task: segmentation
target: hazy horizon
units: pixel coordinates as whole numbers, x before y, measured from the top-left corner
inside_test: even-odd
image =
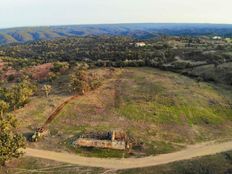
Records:
[[[214,0],[196,0],[192,2],[184,0],[145,0],[141,1],[129,0],[54,0],[4,0],[0,2],[0,14],[1,18],[0,23],[0,28],[26,27],[43,26],[72,25],[101,24],[145,23],[191,23],[224,24],[232,24],[232,13],[230,9],[232,5],[231,0],[224,0],[220,1]]]
[[[0,30],[9,29],[26,28],[48,27],[71,26],[80,26],[97,25],[95,26],[100,25],[134,25],[132,24],[140,25],[145,24],[143,25],[148,24],[165,24],[163,25],[168,24],[166,25],[171,24],[178,24],[189,25],[193,24],[194,26],[194,24],[199,25],[197,24],[202,25],[231,25],[232,27],[232,23],[190,23],[186,22],[184,23],[172,22],[174,23],[168,22],[163,23],[161,22],[147,22],[135,23],[131,23],[127,22],[129,23],[98,23],[82,24],[62,24],[46,25],[30,25],[20,26],[4,27],[0,27]]]

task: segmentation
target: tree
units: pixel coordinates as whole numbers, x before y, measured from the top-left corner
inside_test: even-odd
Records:
[[[49,72],[48,75],[48,79],[47,77],[48,81],[52,82],[53,81],[57,78],[57,74],[53,72]]]
[[[4,115],[3,114],[9,109],[9,104],[4,101],[0,99],[0,117]]]
[[[91,90],[95,90],[96,89],[100,86],[102,85],[101,79],[97,76],[98,75],[94,73],[90,73],[89,76],[89,85]]]
[[[15,76],[12,74],[8,76],[7,79],[8,82],[11,82],[15,80]]]
[[[68,70],[69,68],[69,64],[66,62],[55,62],[54,64],[53,62],[53,67],[51,69],[52,72],[56,73],[60,72],[64,72]]]
[[[88,78],[87,67],[85,65],[81,65],[76,67],[75,66],[74,73],[72,73],[69,79],[70,79],[69,86],[71,91],[74,92],[75,92],[82,95],[86,93],[85,92],[89,90],[90,89]]]
[[[0,165],[5,165],[5,162],[13,158],[18,158],[23,154],[20,150],[21,148],[25,148],[25,139],[22,134],[17,133],[17,127],[18,125],[15,116],[11,115],[12,114],[8,114],[4,116],[0,116],[0,159]]]
[[[19,83],[15,85],[10,89],[5,91],[5,95],[6,101],[10,104],[11,108],[18,108],[25,105],[28,101],[30,96],[32,96],[33,95],[35,90],[36,90],[36,86],[31,83],[27,78],[25,78]]]
[[[46,96],[47,97],[48,97],[52,90],[52,86],[50,85],[44,85],[42,89]]]
[[[211,55],[207,55],[207,62],[214,65],[215,69],[217,69],[219,65],[225,62],[223,57],[221,55],[213,54],[209,54]]]

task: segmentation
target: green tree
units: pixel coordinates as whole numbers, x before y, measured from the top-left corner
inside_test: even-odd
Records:
[[[66,62],[55,62],[54,64],[53,62],[53,67],[51,69],[52,72],[56,73],[60,72],[64,72],[68,70],[69,68],[69,64]]]
[[[20,150],[21,148],[25,148],[25,139],[22,134],[17,133],[17,126],[18,126],[16,118],[12,115],[10,114],[8,114],[4,116],[0,116],[0,159],[0,165],[5,165],[5,162],[13,158],[18,158],[23,154]]]
[[[5,97],[7,102],[10,104],[11,108],[15,108],[14,109],[24,106],[28,101],[30,96],[31,97],[33,95],[36,89],[36,86],[30,82],[31,81],[26,78],[22,80],[22,81],[15,85],[10,89],[5,92]]]

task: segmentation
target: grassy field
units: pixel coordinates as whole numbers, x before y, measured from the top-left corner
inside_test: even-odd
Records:
[[[116,69],[111,75],[108,69],[100,69],[94,70],[98,73],[105,79],[102,86],[98,89],[76,99],[70,102],[61,112],[49,127],[50,132],[50,136],[46,137],[37,143],[29,143],[29,146],[38,148],[62,151],[64,150],[77,153],[84,156],[113,157],[121,157],[126,155],[122,152],[114,151],[103,151],[99,149],[93,149],[73,148],[71,142],[80,134],[87,131],[108,131],[114,129],[121,129],[126,131],[132,137],[135,143],[133,155],[138,157],[154,154],[167,153],[181,149],[186,145],[198,142],[232,137],[232,99],[231,88],[222,87],[207,83],[197,82],[187,77],[172,73],[149,68],[127,68],[125,69]],[[34,97],[26,107],[17,111],[16,114],[21,123],[21,130],[26,134],[32,132],[36,127],[41,126],[51,112],[58,105],[70,97],[70,94],[66,94],[61,90],[66,86],[65,77],[62,77],[54,89],[53,93],[48,99],[44,97]]]

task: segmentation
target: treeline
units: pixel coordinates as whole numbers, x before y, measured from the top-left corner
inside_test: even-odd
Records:
[[[153,41],[147,42],[147,46],[143,47],[136,47],[135,45],[138,41],[131,38],[123,37],[96,36],[94,37],[74,37],[63,39],[59,39],[51,41],[42,41],[34,42],[26,44],[8,46],[4,47],[0,47],[0,53],[2,56],[30,58],[42,60],[45,62],[56,61],[73,61],[71,60],[80,61],[90,61],[107,60],[115,62],[118,61],[131,60],[150,59],[157,58],[162,59],[163,62],[165,58],[167,62],[173,60],[173,57],[169,56],[171,50],[168,50],[166,44],[157,44],[152,45],[148,44]],[[168,56],[164,57],[164,54]]]
[[[0,61],[7,63],[8,64],[3,65],[5,66],[5,69],[7,69],[7,67],[11,67],[15,69],[16,70],[20,70],[26,67],[29,67],[41,64],[42,62],[43,64],[43,61],[39,59],[34,59],[22,58],[16,57],[18,58],[8,57],[2,56],[4,57],[0,57]]]
[[[232,49],[231,44],[225,40],[214,40],[209,37],[167,37],[163,36],[159,38],[146,40],[142,42],[144,44],[140,45],[141,41],[129,37],[107,36],[89,36],[87,37],[74,37],[62,38],[50,41],[39,41],[22,44],[16,44],[0,47],[0,56],[7,56],[16,58],[20,57],[24,58],[18,62],[16,61],[15,65],[21,68],[22,67],[31,64],[43,63],[60,61],[63,62],[69,62],[69,64],[73,64],[76,62],[87,62],[90,66],[105,67],[144,67],[142,66],[154,67],[186,74],[190,76],[196,76],[190,71],[197,67],[208,65],[212,65],[216,68],[221,65],[232,61]]]
[[[176,61],[176,57],[194,62],[201,61],[212,63],[211,60],[215,60],[219,62],[228,61],[232,61],[231,48],[228,44],[222,45],[222,43],[216,43],[198,38],[182,37],[177,38],[165,37],[158,39],[145,40],[145,46],[135,46],[139,41],[135,39],[127,37],[99,36],[87,37],[73,37],[62,39],[58,39],[50,41],[40,41],[23,44],[16,44],[8,46],[4,46],[0,47],[0,55],[18,58],[19,57],[28,58],[45,62],[60,61],[75,61],[98,62],[113,62],[113,67],[123,63],[125,67],[128,64],[132,66],[148,65],[155,66],[161,66],[165,64],[169,64]],[[183,46],[176,46],[173,42],[178,42],[178,44]]]

